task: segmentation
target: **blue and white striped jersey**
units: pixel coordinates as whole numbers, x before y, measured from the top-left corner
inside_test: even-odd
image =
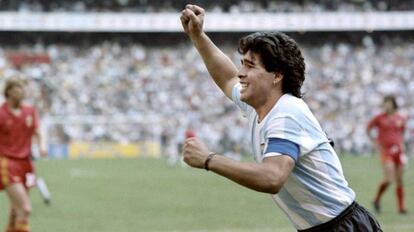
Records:
[[[272,195],[273,200],[286,214],[297,230],[303,230],[326,222],[337,216],[355,200],[355,194],[345,179],[340,162],[335,151],[332,147],[318,122],[304,101],[289,94],[284,94],[262,121],[258,122],[256,111],[250,106],[240,100],[240,83],[233,86],[232,98],[249,120],[249,124],[252,150],[256,161],[260,163],[266,157],[279,155],[283,152],[273,152],[268,149],[269,140],[275,138],[289,141],[299,146],[299,155],[295,160],[295,167],[282,188],[278,194]]]

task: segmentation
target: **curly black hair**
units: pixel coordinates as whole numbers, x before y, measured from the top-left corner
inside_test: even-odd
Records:
[[[302,98],[301,87],[305,79],[305,63],[300,49],[295,41],[284,33],[276,32],[256,32],[240,39],[238,52],[243,55],[250,51],[258,54],[267,72],[277,72],[283,75],[282,88],[283,93],[288,93],[299,98]]]

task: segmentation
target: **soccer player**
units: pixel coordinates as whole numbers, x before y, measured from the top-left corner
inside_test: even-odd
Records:
[[[185,139],[191,138],[196,136],[196,132],[195,131],[191,125],[189,125],[186,130],[185,133]]]
[[[29,232],[29,217],[32,210],[29,196],[28,189],[35,184],[35,179],[34,170],[31,159],[31,154],[32,136],[36,139],[42,156],[48,155],[39,132],[39,124],[37,111],[33,107],[27,106],[22,103],[24,96],[24,85],[22,81],[18,79],[8,79],[5,84],[4,93],[6,100],[0,107],[0,190],[5,190],[10,201],[10,210],[9,221],[5,232]]]
[[[305,63],[301,52],[295,41],[283,33],[273,32],[253,33],[241,39],[238,50],[242,56],[240,69],[237,69],[230,59],[215,45],[203,31],[204,10],[197,5],[187,5],[181,15],[182,26],[202,58],[211,76],[227,97],[236,103],[249,120],[251,144],[256,163],[239,162],[213,152],[197,137],[186,139],[184,147],[184,160],[191,166],[212,171],[250,189],[270,194],[274,201],[287,216],[298,231],[365,231],[382,231],[376,219],[364,208],[355,202],[355,194],[345,179],[339,159],[318,122],[306,104],[301,98],[301,87],[305,77]]]
[[[399,213],[405,214],[406,210],[404,206],[404,198],[403,177],[405,158],[405,149],[403,136],[405,128],[406,119],[402,115],[398,113],[398,106],[395,97],[391,95],[384,97],[383,104],[384,112],[383,112],[376,116],[368,123],[367,130],[367,134],[378,151],[381,155],[382,166],[384,177],[378,188],[376,196],[373,203],[375,211],[380,213],[380,202],[382,194],[386,191],[391,182],[396,181],[396,193]],[[372,132],[375,128],[377,131],[377,137],[374,136]]]

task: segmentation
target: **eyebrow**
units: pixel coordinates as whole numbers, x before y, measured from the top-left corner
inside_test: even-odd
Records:
[[[254,61],[244,58],[242,59],[241,60],[242,63],[247,63],[252,65],[256,65],[256,63]]]

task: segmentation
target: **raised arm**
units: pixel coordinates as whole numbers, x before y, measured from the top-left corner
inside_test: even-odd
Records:
[[[215,82],[217,84],[227,97],[231,99],[232,89],[234,85],[238,82],[237,73],[237,69],[233,62],[217,47],[203,31],[203,25],[205,12],[203,8],[195,5],[187,5],[183,11],[180,19],[185,32],[189,37],[196,48],[206,66],[209,73]]]

